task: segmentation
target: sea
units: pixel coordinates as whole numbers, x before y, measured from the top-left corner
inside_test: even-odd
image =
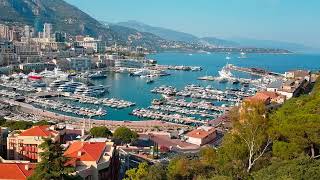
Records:
[[[145,79],[138,77],[132,77],[127,74],[113,73],[107,74],[107,79],[100,79],[92,81],[94,84],[99,85],[110,86],[109,92],[104,95],[104,97],[122,99],[136,103],[136,106],[119,110],[107,107],[102,107],[107,111],[107,115],[93,118],[95,119],[120,121],[137,121],[141,119],[130,114],[134,108],[145,108],[151,105],[151,101],[156,98],[160,98],[160,95],[149,92],[154,88],[163,85],[173,86],[179,89],[184,88],[187,84],[192,84],[204,86],[211,86],[218,89],[234,88],[241,85],[234,85],[230,83],[221,83],[210,81],[203,81],[197,80],[198,77],[208,75],[217,76],[220,69],[228,63],[243,67],[249,67],[262,68],[274,72],[283,73],[289,70],[301,69],[315,71],[320,71],[320,55],[314,54],[246,54],[246,58],[239,58],[240,54],[212,53],[196,53],[192,54],[186,53],[179,53],[165,52],[167,53],[152,54],[147,57],[158,61],[158,64],[165,65],[175,65],[198,66],[202,67],[203,71],[168,71],[172,75],[162,77],[155,79],[154,83],[148,84]],[[241,73],[234,73],[235,76],[250,78],[257,78]],[[94,108],[99,108],[97,105],[87,105],[74,103],[78,105]],[[232,58],[227,60],[225,56],[229,56]]]

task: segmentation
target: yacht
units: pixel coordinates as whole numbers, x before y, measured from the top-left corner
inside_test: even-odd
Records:
[[[220,77],[225,78],[229,78],[233,76],[231,72],[225,67],[224,67],[219,71],[218,72],[220,76]]]
[[[146,69],[142,69],[137,71],[136,71],[130,74],[130,75],[135,76],[145,76],[150,74],[150,71]]]
[[[70,75],[69,74],[62,71],[57,67],[52,71],[50,71],[46,69],[39,74],[46,78],[66,78]]]
[[[66,82],[70,82],[67,80],[57,80],[53,81],[53,82],[49,84],[49,87],[57,88],[63,84],[68,83]]]
[[[38,80],[43,78],[43,76],[37,73],[33,72],[32,72],[28,74],[28,78],[32,80]]]
[[[242,59],[247,58],[246,53],[245,52],[241,52],[239,57],[238,58]]]
[[[35,81],[31,83],[31,86],[34,87],[46,87],[46,83],[45,83],[41,81]]]
[[[225,56],[227,57],[224,59],[229,60],[232,58],[230,56]]]
[[[84,83],[76,82],[67,82],[67,83],[60,85],[58,89],[57,90],[57,91],[66,92],[74,92],[78,86],[82,86],[83,84]]]
[[[89,86],[84,85],[77,87],[75,90],[75,94],[77,94],[87,96],[98,96],[106,92],[106,88],[105,87],[101,85],[95,86]]]
[[[108,76],[101,71],[98,71],[92,74],[89,74],[88,77],[92,79],[106,78]]]
[[[195,66],[196,67],[191,67],[191,71],[201,71],[203,69],[201,67]]]

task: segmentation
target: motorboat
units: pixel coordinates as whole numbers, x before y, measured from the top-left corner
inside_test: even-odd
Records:
[[[28,74],[28,78],[32,80],[39,80],[43,78],[43,76],[37,73],[33,72],[32,72]]]
[[[66,83],[70,81],[66,80],[63,80],[57,79],[59,80],[56,80],[49,84],[49,87],[57,88]]]
[[[89,74],[88,77],[92,79],[96,79],[105,78],[107,77],[107,75],[101,71],[98,71],[92,74]]]

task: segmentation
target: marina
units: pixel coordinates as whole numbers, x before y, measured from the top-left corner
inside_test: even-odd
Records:
[[[88,78],[91,85],[86,86],[106,87],[106,92],[97,94],[87,93],[74,93],[76,88],[86,84],[87,78],[79,78],[75,75],[66,79],[65,73],[58,69],[51,71],[46,70],[45,73],[32,73],[28,75],[18,74],[1,78],[1,90],[0,94],[13,99],[20,96],[24,96],[35,95],[44,93],[58,94],[48,100],[54,100],[58,103],[68,103],[73,106],[87,108],[93,110],[98,111],[100,107],[108,113],[92,117],[93,119],[106,120],[128,120],[132,121],[147,120],[154,119],[151,117],[135,116],[132,112],[136,109],[144,109],[151,112],[159,112],[172,115],[178,114],[183,120],[190,112],[190,118],[202,122],[215,119],[234,105],[240,102],[244,98],[254,94],[257,90],[266,88],[268,84],[281,76],[272,75],[257,76],[253,74],[241,72],[232,69],[232,77],[237,78],[238,82],[234,82],[230,80],[214,79],[224,73],[219,73],[226,65],[225,54],[221,53],[203,54],[193,54],[193,57],[183,53],[162,53],[149,55],[149,57],[158,61],[158,65],[147,67],[151,72],[164,72],[167,74],[162,76],[153,73],[145,75],[135,76],[129,76],[130,73],[138,72],[138,69],[126,68],[115,68],[108,70],[96,70],[103,71],[103,77],[99,78]],[[275,55],[247,54],[244,59],[235,58],[230,54],[231,59],[227,62],[237,67],[257,67],[265,69],[269,72],[278,72],[281,74],[288,70],[295,68],[308,69],[314,69],[318,68],[316,61],[313,56],[308,57],[302,56],[309,62],[310,66],[303,64],[299,65],[298,59],[300,59],[300,55]],[[86,115],[78,115],[71,112],[61,111],[62,114],[78,117],[89,117]],[[162,100],[160,99],[167,98],[165,103],[159,105],[152,103],[154,99]],[[206,76],[211,77],[213,81],[199,81],[198,78]],[[292,62],[282,66],[278,66],[281,59],[284,62]],[[60,113],[59,110],[47,109],[56,113]],[[32,79],[28,78],[31,74],[33,78],[41,78],[39,79]],[[96,72],[92,70],[88,74],[93,74]],[[84,77],[85,72],[78,73]],[[16,92],[11,90],[16,88]],[[185,122],[176,121],[181,123]]]

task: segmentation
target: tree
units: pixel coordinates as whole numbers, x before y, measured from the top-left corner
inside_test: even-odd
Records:
[[[4,127],[8,127],[11,131],[16,130],[24,130],[32,127],[33,123],[28,121],[6,121],[3,125]]]
[[[151,166],[150,166],[148,170],[148,173],[146,177],[146,180],[167,180],[167,174],[166,167],[164,165],[160,164],[156,164]]]
[[[134,141],[138,138],[138,134],[134,131],[133,131],[128,128],[124,127],[121,127],[117,128],[114,132],[113,136],[115,140],[118,140],[122,142],[120,143],[129,143]]]
[[[90,134],[95,137],[110,137],[112,136],[112,132],[106,127],[105,126],[102,126],[98,127],[94,127],[90,129]]]
[[[275,144],[274,142],[273,151],[274,155],[283,159],[290,159],[298,157],[302,153],[306,154],[312,158],[320,157],[319,151],[320,151],[320,107],[320,91],[315,91],[315,87],[313,91],[310,95],[301,96],[297,98],[293,98],[289,100],[278,110],[271,115],[271,124],[272,122],[271,134],[274,134]]]
[[[269,129],[267,114],[265,107],[262,103],[258,102],[259,103],[253,102],[247,102],[242,105],[239,111],[239,117],[232,123],[234,124],[233,135],[240,138],[242,142],[246,145],[247,153],[247,172],[249,173],[255,164],[257,160],[259,160],[265,153],[268,149],[271,144],[271,138],[268,134],[268,127]]]
[[[68,160],[68,158],[63,155],[63,150],[60,144],[56,142],[53,142],[51,138],[46,138],[42,144],[38,146],[44,151],[40,153],[40,155],[41,161],[37,164],[34,172],[30,179],[37,180],[47,179],[60,180],[64,179],[64,177],[69,176],[67,175],[73,172],[74,172],[74,168],[70,166],[66,166],[66,164]]]
[[[255,179],[273,180],[276,179],[315,179],[313,180],[319,179],[320,175],[320,161],[304,157],[302,158],[292,160],[278,161],[274,162],[269,166],[258,171],[253,173],[254,180]]]
[[[141,180],[146,178],[148,174],[148,164],[145,162],[141,163],[139,163],[138,168],[133,168],[126,171],[126,175],[128,177],[123,180]]]
[[[53,123],[51,123],[45,120],[41,120],[41,121],[35,123],[34,125],[38,126],[47,125],[53,125]]]

